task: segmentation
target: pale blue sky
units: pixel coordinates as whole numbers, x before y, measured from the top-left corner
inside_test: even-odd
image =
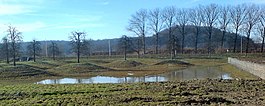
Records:
[[[131,15],[141,8],[147,9],[151,9],[159,7],[162,8],[168,6],[175,6],[179,8],[189,8],[194,7],[200,4],[205,5],[212,3],[223,5],[232,5],[244,3],[249,3],[264,4],[265,0],[0,0],[0,38],[6,35],[5,30],[7,30],[7,25],[11,25],[17,27],[23,34],[24,41],[29,41],[33,39],[42,40],[69,40],[70,32],[76,30],[83,31],[87,32],[87,38],[91,38],[95,40],[99,39],[114,38],[118,38],[125,34],[133,35],[124,29],[128,25],[128,21]]]

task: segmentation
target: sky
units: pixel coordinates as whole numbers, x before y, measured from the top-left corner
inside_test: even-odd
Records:
[[[213,3],[221,5],[233,5],[245,3],[265,4],[265,0],[0,0],[0,38],[6,36],[7,26],[11,25],[17,28],[21,33],[22,31],[23,41],[30,41],[34,39],[39,40],[69,40],[69,35],[70,37],[72,31],[83,31],[87,33],[86,38],[95,40],[102,39],[118,38],[125,34],[134,36],[133,34],[127,31],[125,26],[128,26],[128,21],[135,12],[140,9],[146,9],[163,8],[169,6],[174,6],[178,8],[191,8],[201,4],[201,5],[205,5]]]

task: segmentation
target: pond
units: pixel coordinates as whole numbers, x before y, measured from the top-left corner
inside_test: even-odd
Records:
[[[232,78],[229,73],[223,72],[220,68],[216,67],[201,67],[195,66],[197,67],[191,67],[181,70],[174,71],[168,72],[162,74],[154,75],[146,75],[141,77],[137,77],[133,76],[133,73],[128,73],[128,76],[124,77],[120,77],[102,76],[98,76],[86,78],[70,78],[52,79],[48,79],[37,82],[35,83],[38,84],[80,84],[99,83],[127,83],[146,82],[156,82],[169,81],[184,80],[203,79],[208,79],[206,78],[215,79],[232,79]]]

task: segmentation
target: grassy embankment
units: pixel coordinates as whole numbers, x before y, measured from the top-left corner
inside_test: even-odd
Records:
[[[134,73],[133,77],[134,76],[140,76],[152,74],[157,74],[173,70],[181,69],[189,66],[190,64],[182,62],[178,60],[171,61],[171,63],[159,64],[169,60],[151,59],[132,59],[125,61],[121,58],[101,59],[103,58],[97,59],[90,59],[82,58],[80,63],[76,63],[74,59],[67,59],[54,61],[50,60],[40,60],[36,62],[18,62],[16,67],[8,64],[3,64],[5,63],[0,64],[0,83],[4,83],[17,82],[26,82],[32,80],[38,80],[47,78],[70,77],[88,77],[100,75],[114,76],[118,77],[127,76],[129,71]]]
[[[224,57],[215,57],[209,58],[206,56],[197,56],[193,57],[187,55],[175,60],[164,59],[146,58],[136,59],[138,58],[129,58],[129,60],[125,61],[121,58],[108,58],[100,57],[82,58],[80,63],[75,63],[76,60],[72,58],[59,60],[55,61],[45,59],[34,62],[18,62],[18,65],[14,67],[14,66],[2,63],[0,66],[0,83],[21,82],[28,82],[26,81],[36,82],[38,80],[49,78],[68,77],[90,77],[100,75],[120,77],[128,76],[128,73],[133,73],[133,76],[142,76],[147,75],[158,74],[170,71],[182,69],[187,67],[198,66],[212,66],[221,68],[225,72],[231,73],[231,76],[235,78],[246,79],[252,79],[256,77],[244,71],[242,71],[228,64],[227,63],[227,59]]]

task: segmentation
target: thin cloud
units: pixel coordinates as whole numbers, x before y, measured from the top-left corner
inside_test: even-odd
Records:
[[[41,7],[45,0],[0,0],[0,15],[15,15],[20,14],[31,13],[36,12],[40,7],[41,9]]]
[[[106,1],[101,4],[103,5],[109,5],[109,3],[110,2]]]
[[[249,1],[257,4],[265,4],[265,0],[251,0]]]
[[[32,32],[40,30],[48,26],[44,23],[42,22],[34,22],[32,23],[18,24],[13,25],[18,28],[21,32]]]
[[[106,6],[104,5],[109,5],[111,3],[108,1],[102,1],[104,0],[100,1],[97,3],[100,5]]]
[[[33,9],[31,9],[25,6],[19,5],[4,5],[6,4],[2,5],[0,3],[0,15],[13,15],[26,13],[33,12]]]

